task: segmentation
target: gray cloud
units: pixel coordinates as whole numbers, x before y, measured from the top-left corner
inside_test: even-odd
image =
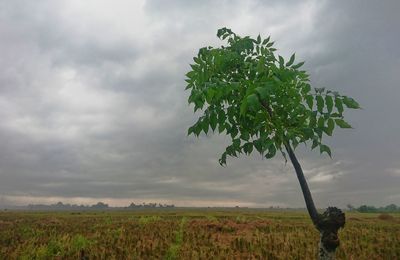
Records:
[[[397,81],[400,53],[397,47],[400,38],[396,32],[400,22],[396,12],[400,7],[397,1],[378,3],[372,1],[331,3],[327,1],[201,1],[119,1],[112,4],[105,1],[43,1],[36,3],[21,0],[0,2],[0,115],[2,119],[0,123],[0,203],[22,203],[60,200],[89,203],[100,199],[116,204],[146,201],[164,201],[182,205],[196,205],[303,206],[300,189],[290,164],[285,165],[283,159],[263,160],[257,155],[229,160],[227,167],[220,167],[216,161],[228,141],[222,136],[203,136],[199,139],[186,136],[186,130],[196,119],[186,101],[188,93],[184,92],[184,75],[199,47],[222,44],[215,36],[217,28],[226,26],[243,35],[271,35],[286,58],[295,51],[297,57],[306,61],[306,68],[311,72],[313,84],[339,90],[359,100],[364,110],[348,113],[348,119],[356,129],[349,131],[337,130],[337,135],[327,141],[334,149],[333,161],[301,147],[298,154],[319,206],[370,203],[378,204],[400,203],[398,165],[400,140],[397,136],[400,126],[396,119],[400,94]]]

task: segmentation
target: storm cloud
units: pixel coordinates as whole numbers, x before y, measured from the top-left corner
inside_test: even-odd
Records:
[[[0,5],[0,204],[47,203],[51,202],[92,203],[101,200],[114,205],[126,205],[131,202],[159,202],[187,206],[278,206],[305,207],[292,165],[279,157],[272,160],[263,159],[258,155],[229,159],[227,167],[219,166],[218,159],[228,141],[227,137],[209,134],[198,139],[186,136],[187,129],[196,119],[193,109],[187,105],[184,76],[199,48],[210,45],[217,46],[222,44],[216,37],[217,28],[227,27],[241,35],[272,37],[282,56],[289,57],[294,51],[298,59],[307,61],[305,67],[310,73],[313,85],[337,90],[358,100],[364,109],[345,114],[355,129],[338,131],[328,142],[333,150],[333,160],[301,146],[297,152],[318,206],[356,204],[400,204],[400,142],[399,133],[400,89],[398,81],[400,66],[399,1],[236,1],[164,1],[158,0],[136,1],[42,1],[4,0]]]

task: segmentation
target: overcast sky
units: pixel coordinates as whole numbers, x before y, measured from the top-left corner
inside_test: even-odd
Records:
[[[195,138],[186,136],[187,128],[196,121],[196,116],[187,104],[184,76],[199,48],[210,45],[217,46],[223,44],[216,37],[217,29],[226,26],[241,35],[272,37],[280,54],[288,58],[294,51],[299,60],[305,60],[314,87],[325,87],[353,97],[362,105],[363,110],[350,111],[344,114],[355,129],[337,131],[335,136],[327,140],[333,151],[333,159],[301,147],[296,150],[318,207],[369,204],[379,205],[400,204],[400,88],[399,84],[400,66],[400,1],[290,1],[210,1],[162,0],[130,1],[70,0],[60,1],[0,0],[0,205],[13,204],[68,202],[90,204],[101,200],[112,205],[146,202],[172,203],[182,206],[241,206],[260,207],[277,206],[304,207],[304,201],[292,165],[278,156],[272,160],[263,159],[258,155],[228,159],[228,167],[219,167],[218,160],[228,140],[225,136],[211,135]]]

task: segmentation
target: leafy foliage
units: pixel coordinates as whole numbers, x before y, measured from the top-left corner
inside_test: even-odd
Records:
[[[319,147],[321,153],[325,152],[331,156],[331,149],[321,142],[324,135],[332,136],[336,125],[342,128],[352,128],[343,118],[344,107],[355,109],[360,108],[359,104],[352,98],[321,88],[312,88],[306,71],[300,69],[304,62],[295,62],[295,53],[287,61],[281,56],[277,55],[270,37],[263,40],[258,36],[256,40],[249,37],[240,37],[227,28],[218,29],[217,36],[221,39],[227,41],[228,45],[219,48],[205,47],[200,49],[191,66],[191,70],[186,75],[187,89],[191,92],[188,100],[189,104],[194,104],[194,111],[200,110],[204,112],[195,124],[188,129],[188,135],[192,134],[199,136],[203,131],[206,135],[209,131],[224,133],[231,137],[231,143],[222,155],[219,161],[221,165],[225,165],[227,156],[237,156],[241,153],[250,154],[255,150],[267,158],[273,158],[278,150],[285,156],[283,149],[286,144],[296,148],[299,143],[312,142],[312,149]]]

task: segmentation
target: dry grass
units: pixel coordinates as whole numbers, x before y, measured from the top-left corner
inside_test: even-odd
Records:
[[[114,212],[49,213],[5,212],[0,213],[0,259],[174,259],[314,259],[316,254],[319,235],[313,227],[307,215],[301,212],[237,211],[223,211],[175,210],[170,211]],[[400,215],[358,214],[348,214],[348,222],[345,228],[340,234],[341,246],[338,252],[338,259],[400,259]]]

